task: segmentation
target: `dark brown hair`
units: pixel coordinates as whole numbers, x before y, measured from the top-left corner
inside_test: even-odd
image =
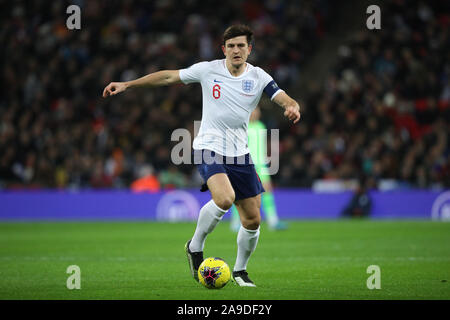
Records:
[[[227,28],[224,33],[223,36],[223,45],[225,45],[225,42],[230,39],[239,36],[246,36],[248,45],[250,45],[253,37],[253,33],[251,29],[246,25],[240,24],[236,24],[238,25],[233,25]]]

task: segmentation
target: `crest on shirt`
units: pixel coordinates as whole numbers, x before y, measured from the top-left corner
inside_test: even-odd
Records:
[[[254,81],[252,80],[243,80],[242,83],[242,88],[244,92],[248,93],[252,91],[254,87]]]

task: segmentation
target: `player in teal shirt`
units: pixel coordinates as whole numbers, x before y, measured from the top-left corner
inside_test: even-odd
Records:
[[[272,185],[268,169],[265,164],[266,162],[266,145],[267,139],[263,139],[267,132],[264,123],[259,120],[260,116],[260,111],[258,106],[251,115],[248,127],[248,145],[253,162],[254,162],[256,171],[265,190],[261,197],[262,209],[265,215],[268,225],[271,230],[283,230],[287,228],[287,224],[284,222],[279,220],[276,208],[274,197],[272,190]],[[241,224],[240,223],[239,215],[235,206],[233,204],[231,211],[231,221],[230,226],[232,230],[237,232]]]

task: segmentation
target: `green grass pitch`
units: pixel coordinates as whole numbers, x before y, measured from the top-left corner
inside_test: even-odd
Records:
[[[120,222],[22,223],[0,223],[0,299],[184,299],[228,299],[232,300],[249,299],[419,299],[450,299],[450,224],[430,221],[394,221],[345,220],[339,221],[290,221],[289,230],[272,233],[263,223],[258,246],[248,265],[248,272],[258,288],[239,288],[231,282],[219,290],[207,290],[190,277],[183,244],[193,235],[195,223]],[[236,251],[236,235],[230,231],[228,222],[223,221],[207,239],[204,257],[215,256],[223,258],[233,268]],[[69,290],[66,286],[67,278],[71,275],[65,272],[69,265],[78,265],[81,270],[81,289]],[[369,275],[366,268],[371,265],[379,265],[381,272],[381,289],[368,290],[366,284]]]

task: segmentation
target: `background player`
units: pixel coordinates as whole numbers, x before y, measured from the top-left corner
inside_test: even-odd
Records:
[[[261,112],[259,106],[251,113],[248,129],[248,145],[252,159],[254,162],[256,171],[264,187],[265,191],[261,196],[262,206],[268,225],[271,230],[283,230],[287,228],[287,224],[284,222],[279,220],[273,193],[272,190],[272,184],[266,163],[267,149],[266,144],[267,140],[265,137],[267,133],[265,124],[260,120]],[[241,225],[238,212],[235,206],[232,206],[231,213],[231,221],[230,226],[231,230],[237,232]]]
[[[246,62],[252,48],[251,44],[253,33],[246,25],[235,25],[228,28],[224,33],[222,49],[226,59],[197,63],[186,69],[178,70],[165,70],[153,73],[135,80],[126,82],[112,82],[103,91],[104,97],[122,92],[131,87],[148,86],[153,87],[181,83],[200,83],[202,87],[203,106],[202,111],[202,119],[199,131],[193,142],[194,154],[194,161],[199,157],[198,169],[205,182],[204,189],[210,189],[212,199],[201,208],[195,232],[191,240],[186,243],[185,248],[192,276],[198,281],[197,270],[203,259],[203,250],[206,239],[234,202],[240,215],[242,225],[237,236],[237,256],[232,275],[235,282],[241,286],[256,286],[249,278],[246,270],[249,259],[256,247],[259,237],[261,193],[264,189],[250,160],[247,144],[247,128],[250,114],[256,108],[263,91],[275,102],[285,109],[284,115],[296,124],[300,119],[299,104],[286,94],[265,71]],[[213,162],[205,161],[205,156],[213,157]],[[228,164],[228,159],[232,159],[234,164]],[[245,165],[237,164],[244,159]]]

